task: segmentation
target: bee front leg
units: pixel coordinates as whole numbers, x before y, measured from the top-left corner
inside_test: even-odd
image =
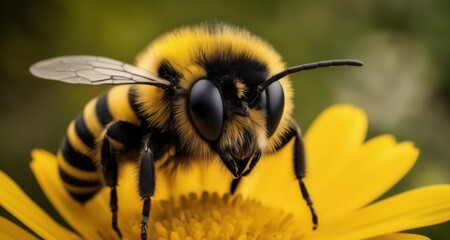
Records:
[[[140,163],[139,172],[139,178],[138,185],[140,197],[143,199],[144,203],[143,202],[141,225],[141,239],[143,240],[147,239],[147,231],[151,206],[151,199],[154,195],[155,189],[155,181],[154,150],[155,150],[150,141],[150,135],[145,143],[145,145]]]
[[[143,144],[141,154],[140,164],[139,169],[139,175],[138,184],[139,194],[143,202],[141,225],[141,240],[147,240],[147,230],[149,221],[149,217],[151,209],[151,197],[153,197],[155,192],[155,161],[161,158],[165,152],[169,149],[169,145],[167,143],[169,140],[169,136],[165,134],[160,132],[158,129],[152,128],[148,133],[143,136]]]
[[[314,231],[318,225],[318,217],[314,208],[313,203],[310,197],[306,186],[303,180],[306,174],[306,167],[305,154],[303,140],[300,129],[295,122],[292,122],[291,127],[291,135],[295,138],[294,153],[294,171],[297,179],[298,179],[301,192],[303,198],[306,202],[310,210],[312,217],[313,227]]]

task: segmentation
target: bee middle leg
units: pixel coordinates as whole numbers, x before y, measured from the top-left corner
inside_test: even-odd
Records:
[[[155,192],[155,168],[154,164],[155,160],[161,157],[162,153],[165,149],[167,138],[156,129],[144,129],[126,122],[118,121],[110,126],[105,137],[102,148],[102,166],[106,184],[111,188],[111,192],[110,205],[113,216],[112,223],[113,228],[121,239],[122,235],[117,224],[117,212],[118,208],[117,201],[117,194],[116,190],[118,174],[118,163],[119,159],[122,155],[139,152],[139,156],[131,155],[131,160],[135,160],[139,165],[138,187],[140,196],[143,201],[141,224],[141,239],[147,239],[147,231],[151,206],[151,197],[153,197]]]
[[[122,235],[117,223],[118,215],[117,217],[118,209],[117,186],[119,166],[119,162],[122,154],[125,150],[129,149],[138,148],[142,138],[139,127],[127,122],[119,121],[110,125],[107,130],[102,143],[101,152],[101,162],[102,172],[105,183],[110,189],[110,207],[112,214],[112,227],[121,240]]]

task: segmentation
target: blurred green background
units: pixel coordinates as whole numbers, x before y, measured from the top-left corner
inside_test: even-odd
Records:
[[[370,115],[369,138],[384,133],[392,133],[400,140],[412,140],[421,150],[420,158],[413,169],[388,195],[427,184],[450,182],[449,142],[450,138],[450,1],[445,0],[349,1],[190,1],[94,1],[82,0],[74,1],[52,0],[1,0],[0,60],[0,169],[8,173],[38,202],[49,210],[53,216],[57,215],[40,191],[28,167],[31,148],[44,148],[55,152],[69,122],[82,108],[87,101],[108,88],[62,84],[33,78],[27,70],[30,65],[39,60],[60,55],[79,54],[101,55],[132,63],[136,54],[158,35],[179,26],[204,22],[223,21],[244,27],[272,43],[290,65],[334,58],[355,58],[365,61],[365,68],[337,68],[306,72],[291,76],[295,83],[296,99],[295,117],[303,129],[307,129],[314,117],[326,107],[335,103],[349,102],[362,107]],[[411,231],[427,235],[435,239],[443,239],[449,236],[450,223]],[[1,209],[1,215],[10,216]]]

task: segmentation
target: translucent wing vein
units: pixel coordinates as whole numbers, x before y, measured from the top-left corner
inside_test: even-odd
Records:
[[[171,82],[165,79],[159,77],[142,69],[120,61],[104,57],[94,56],[62,56],[41,61],[36,63],[30,67],[30,72],[35,76],[40,78],[60,81],[69,83],[80,84],[98,85],[107,84],[117,85],[118,84],[148,84],[157,86],[163,88],[167,88],[171,86]]]

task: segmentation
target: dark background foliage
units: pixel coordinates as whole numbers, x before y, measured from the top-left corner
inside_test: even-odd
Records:
[[[400,140],[412,140],[421,150],[420,158],[411,172],[388,195],[427,184],[450,182],[449,142],[450,136],[450,48],[448,41],[450,34],[450,2],[445,0],[349,1],[269,1],[183,1],[179,0],[159,1],[126,1],[104,0],[94,1],[82,0],[74,1],[52,0],[2,0],[0,14],[1,22],[0,43],[0,169],[15,178],[29,195],[56,216],[36,184],[28,166],[31,148],[41,148],[56,151],[67,124],[82,108],[87,101],[107,88],[101,87],[67,85],[33,78],[28,72],[28,66],[41,59],[60,55],[79,54],[102,55],[132,63],[136,54],[158,35],[179,26],[204,22],[222,21],[244,27],[272,43],[290,65],[332,58],[355,58],[363,60],[367,66],[361,69],[338,68],[307,72],[292,76],[295,83],[296,97],[295,117],[305,130],[317,114],[332,103],[349,102],[362,107],[370,115],[369,137],[385,133],[392,133]],[[444,239],[450,228],[448,223],[414,231],[437,239]],[[2,215],[9,215],[2,210]]]

